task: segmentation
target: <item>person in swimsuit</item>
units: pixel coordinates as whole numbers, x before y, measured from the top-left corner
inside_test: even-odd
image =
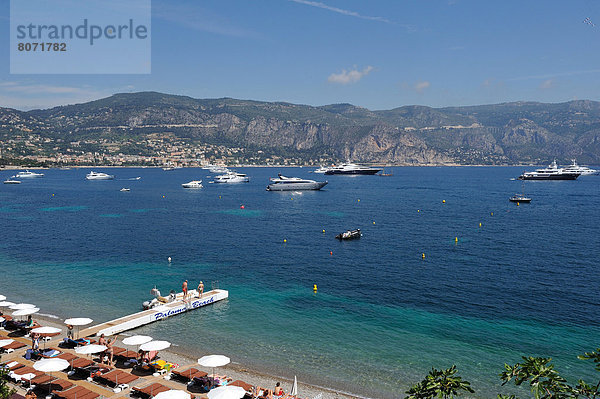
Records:
[[[39,349],[39,345],[40,335],[36,333],[32,333],[31,335],[32,345],[32,350],[34,351],[38,351]]]
[[[185,280],[182,285],[183,297],[184,302],[187,298],[188,292],[188,282],[189,281]]]
[[[202,297],[204,288],[204,285],[202,281],[200,281],[198,286],[197,289],[199,297],[200,298]]]

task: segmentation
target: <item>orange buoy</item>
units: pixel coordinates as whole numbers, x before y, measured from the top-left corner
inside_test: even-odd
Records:
[[[246,206],[242,205],[241,204],[240,209],[245,209],[245,207]]]

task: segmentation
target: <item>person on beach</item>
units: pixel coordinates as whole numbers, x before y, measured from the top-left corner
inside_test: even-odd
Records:
[[[31,343],[32,349],[34,351],[38,351],[39,349],[39,341],[40,337],[39,334],[35,333],[32,333],[31,336],[32,345]]]
[[[281,385],[280,382],[277,382],[274,390],[273,394],[278,397],[282,396],[284,392],[280,385]]]
[[[204,286],[203,281],[200,281],[198,285],[197,290],[199,297],[200,298],[201,298],[203,294]]]
[[[33,389],[29,389],[26,394],[25,397],[25,399],[37,399],[37,395],[34,393]]]
[[[188,292],[188,280],[185,280],[182,285],[183,297],[184,302],[187,298]]]
[[[67,327],[67,339],[69,340],[73,340],[74,336],[73,329],[74,328],[73,325],[68,324],[66,327]]]

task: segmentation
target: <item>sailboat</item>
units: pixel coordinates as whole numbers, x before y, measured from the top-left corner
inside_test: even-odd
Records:
[[[524,191],[524,182],[523,180],[522,190],[522,194],[516,194],[508,199],[510,200],[508,201],[519,203],[530,203],[532,199],[528,197],[525,196]]]

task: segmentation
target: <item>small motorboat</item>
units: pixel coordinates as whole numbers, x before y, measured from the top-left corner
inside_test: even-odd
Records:
[[[39,178],[44,177],[44,174],[42,173],[37,173],[26,170],[27,171],[22,171],[17,173],[16,176],[18,178]]]
[[[519,203],[530,203],[532,199],[523,195],[517,194],[509,198],[509,201]]]
[[[355,230],[348,230],[335,236],[336,239],[343,240],[347,240],[361,238],[362,234],[359,228]]]
[[[91,171],[86,175],[86,179],[89,180],[110,180],[114,179],[114,175],[110,175],[102,172],[97,172]]]
[[[12,176],[3,182],[5,184],[21,184],[21,181],[15,179],[16,176]]]
[[[119,190],[122,192],[129,192],[130,190],[130,188],[124,188],[126,187],[122,188]]]
[[[182,186],[184,188],[201,188],[203,187],[202,182],[202,180],[194,180],[196,181],[191,181],[187,183],[183,183]]]

